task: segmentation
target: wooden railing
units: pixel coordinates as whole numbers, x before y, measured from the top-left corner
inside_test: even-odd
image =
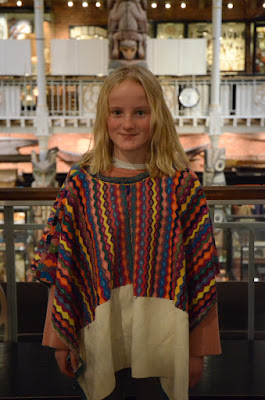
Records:
[[[208,201],[231,201],[235,202],[234,204],[246,204],[246,201],[250,200],[255,204],[262,204],[263,199],[265,204],[265,185],[235,185],[231,186],[208,186],[203,188]],[[59,189],[57,188],[0,188],[0,201],[27,201],[25,200],[34,201],[53,201],[57,196]],[[259,203],[256,203],[257,199]],[[253,204],[248,202],[247,204]]]

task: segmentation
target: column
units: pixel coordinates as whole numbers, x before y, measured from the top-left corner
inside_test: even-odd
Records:
[[[211,146],[205,153],[205,165],[203,177],[203,183],[205,186],[210,185],[225,185],[225,177],[223,172],[225,165],[225,154],[224,149],[220,149],[218,145],[221,132],[222,117],[220,99],[220,44],[222,20],[222,0],[212,0],[212,26],[213,60],[211,76],[211,100],[209,116],[209,134]]]
[[[40,159],[45,158],[48,149],[49,131],[48,109],[47,105],[46,92],[46,77],[45,70],[44,47],[43,17],[43,0],[34,0],[35,28],[36,39],[37,59],[37,76],[38,96],[36,114],[36,126],[37,130],[36,134],[38,138],[39,142],[40,154]]]
[[[213,61],[211,75],[211,93],[210,116],[210,124],[209,133],[214,143],[218,142],[221,131],[221,116],[220,93],[220,39],[221,35],[222,13],[222,0],[212,0],[212,29],[213,57]]]

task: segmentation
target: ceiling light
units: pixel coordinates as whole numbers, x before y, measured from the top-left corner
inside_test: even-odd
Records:
[[[185,7],[186,9],[186,3],[182,2],[180,6],[180,7],[184,9]]]
[[[157,3],[153,2],[151,5],[152,8],[157,8]]]
[[[101,4],[98,0],[95,4],[95,6],[99,8],[100,6],[101,8]]]
[[[228,3],[227,7],[230,9],[231,9],[235,6],[231,3]]]
[[[265,1],[262,5],[263,8],[265,8]]]
[[[21,7],[23,3],[21,2],[23,1],[18,0],[20,1],[16,1],[18,2],[16,3],[18,7]]]
[[[169,9],[170,7],[171,9],[171,4],[170,3],[166,3],[165,6],[165,8]]]
[[[73,7],[74,4],[73,1],[68,1],[68,7]]]
[[[88,2],[87,1],[83,1],[82,6],[84,7],[88,7]]]

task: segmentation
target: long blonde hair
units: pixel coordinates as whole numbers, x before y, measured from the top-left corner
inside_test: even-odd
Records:
[[[146,164],[151,177],[160,177],[164,175],[173,176],[176,170],[181,170],[186,169],[189,165],[189,161],[185,152],[181,145],[175,126],[173,118],[166,104],[161,86],[158,80],[150,71],[143,67],[134,65],[132,66],[122,66],[114,70],[105,80],[99,95],[97,105],[97,113],[94,128],[94,148],[83,155],[81,163],[82,167],[89,167],[90,173],[95,174],[101,173],[109,169],[112,163],[113,151],[113,144],[108,135],[107,120],[109,112],[108,105],[108,101],[109,95],[112,89],[127,79],[140,83],[143,87],[147,96],[151,110],[151,129],[152,135],[150,143],[150,151],[147,155]]]

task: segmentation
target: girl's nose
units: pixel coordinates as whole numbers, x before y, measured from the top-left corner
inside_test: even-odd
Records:
[[[134,120],[132,115],[126,114],[124,117],[123,123],[123,127],[126,129],[130,129],[134,128],[135,125]]]

